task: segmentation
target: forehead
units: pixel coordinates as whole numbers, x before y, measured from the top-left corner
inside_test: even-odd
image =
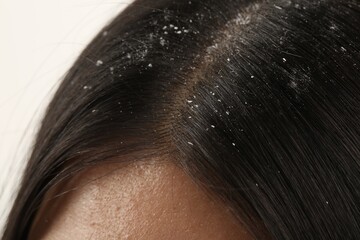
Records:
[[[74,178],[59,189],[53,191],[58,193],[67,192],[54,200],[44,202],[36,219],[33,226],[30,239],[47,239],[62,240],[71,239],[75,236],[85,239],[180,239],[236,239],[247,240],[251,238],[244,228],[234,218],[226,207],[213,200],[207,195],[180,169],[170,162],[149,161],[141,163],[136,163],[125,166],[114,164],[89,169]],[[45,199],[50,200],[54,194],[49,192]]]

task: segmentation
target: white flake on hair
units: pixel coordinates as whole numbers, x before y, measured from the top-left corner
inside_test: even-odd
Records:
[[[207,48],[206,52],[209,54],[210,54],[215,50],[218,48],[218,43],[215,43],[215,44],[208,47]]]
[[[235,23],[238,25],[245,25],[250,23],[251,21],[251,17],[250,13],[238,13],[237,17],[235,19]]]
[[[289,76],[290,77],[290,81],[288,82],[288,86],[294,90],[295,90],[297,94],[302,93],[300,92],[305,92],[309,89],[308,88],[312,81],[311,78],[310,72],[310,68],[298,69],[295,68],[291,70],[291,72]]]
[[[289,84],[290,87],[294,89],[297,87],[297,83],[295,81],[291,81]]]
[[[336,30],[337,28],[336,24],[334,23],[332,23],[330,27],[331,30]]]
[[[160,45],[163,46],[165,45],[165,38],[164,40],[161,36],[160,41]]]
[[[154,33],[150,33],[149,36],[149,40],[152,41],[153,41],[154,37]]]
[[[189,141],[187,142],[188,144],[193,146],[194,144],[191,142]]]
[[[279,44],[282,45],[283,45],[284,41],[284,37],[282,35],[279,40]]]
[[[103,61],[101,60],[97,60],[96,65],[97,66],[99,66],[103,64]]]

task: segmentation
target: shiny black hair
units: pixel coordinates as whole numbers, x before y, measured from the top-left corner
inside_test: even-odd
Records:
[[[111,161],[120,161],[124,155],[135,161],[146,160],[147,155],[166,156],[180,166],[206,191],[229,206],[235,216],[243,223],[256,239],[295,240],[293,239],[360,239],[360,1],[353,0],[136,0],[100,31],[67,73],[48,107],[36,137],[17,197],[10,213],[3,236],[4,240],[26,239],[44,195],[52,186],[69,178],[87,167]]]

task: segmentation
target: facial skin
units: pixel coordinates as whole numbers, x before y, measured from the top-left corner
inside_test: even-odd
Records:
[[[142,163],[132,163],[126,166],[118,164],[109,164],[88,169],[75,177],[62,186],[52,190],[48,193],[37,217],[30,233],[30,240],[38,239],[43,240],[103,239],[114,240],[126,239],[137,240],[141,239],[154,240],[213,240],[217,239],[236,240],[253,240],[250,236],[225,206],[213,200],[207,195],[179,168],[169,162],[150,160]],[[68,192],[54,199],[54,195],[65,191]]]

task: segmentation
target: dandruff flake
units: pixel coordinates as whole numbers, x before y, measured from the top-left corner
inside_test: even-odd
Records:
[[[97,66],[99,66],[103,64],[103,61],[101,60],[97,60],[96,65]]]
[[[165,39],[161,38],[160,41],[160,45],[163,46],[165,45]]]
[[[240,13],[239,13],[236,19],[235,18],[235,23],[238,25],[244,25],[249,24],[251,20],[250,15],[246,15],[246,14],[244,15]]]
[[[189,141],[190,142],[186,142],[190,145],[193,146],[193,143]]]

